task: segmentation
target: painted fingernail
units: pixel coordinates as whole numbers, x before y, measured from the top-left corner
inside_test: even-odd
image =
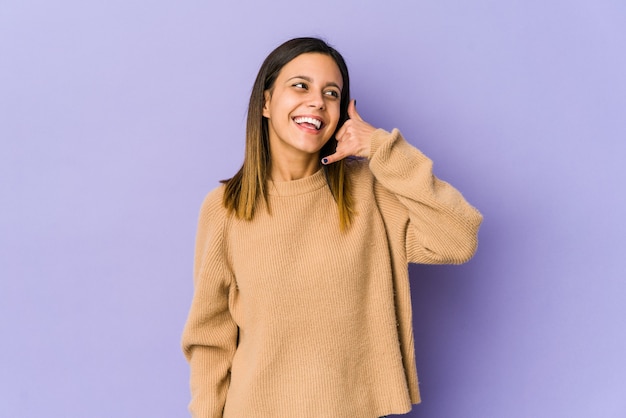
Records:
[[[323,158],[322,161],[323,164],[327,164],[328,162],[328,158]]]

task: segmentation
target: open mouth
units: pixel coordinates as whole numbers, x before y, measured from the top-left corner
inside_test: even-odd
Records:
[[[306,127],[310,129],[320,130],[323,125],[323,122],[319,119],[311,117],[305,116],[301,116],[303,117],[297,117],[293,118],[293,121],[299,125]]]

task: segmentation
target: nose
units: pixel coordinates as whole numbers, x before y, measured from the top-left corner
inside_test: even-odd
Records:
[[[309,107],[310,107],[322,110],[325,108],[325,103],[323,95],[323,92],[313,92],[313,90],[310,94],[309,101]]]

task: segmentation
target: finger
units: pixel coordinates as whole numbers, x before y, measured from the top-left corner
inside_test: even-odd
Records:
[[[348,116],[352,119],[360,121],[364,121],[363,120],[359,114],[356,109],[356,100],[352,99],[354,100],[351,100],[348,106]]]
[[[339,142],[345,133],[346,130],[346,128],[347,130],[345,122],[341,127],[336,133],[335,135],[335,139]]]
[[[341,127],[337,132],[335,135],[335,137],[339,142],[344,136],[348,128],[351,124],[351,120],[347,120]]]
[[[343,154],[336,152],[335,153],[321,159],[322,164],[327,165],[331,164],[345,158]]]

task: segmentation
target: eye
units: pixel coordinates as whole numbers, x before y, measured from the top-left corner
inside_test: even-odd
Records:
[[[333,90],[329,90],[325,92],[325,94],[335,98],[339,98],[339,93],[337,91]]]
[[[299,89],[308,89],[308,87],[306,83],[302,82],[298,82],[298,83],[293,84],[293,87],[295,87]]]

